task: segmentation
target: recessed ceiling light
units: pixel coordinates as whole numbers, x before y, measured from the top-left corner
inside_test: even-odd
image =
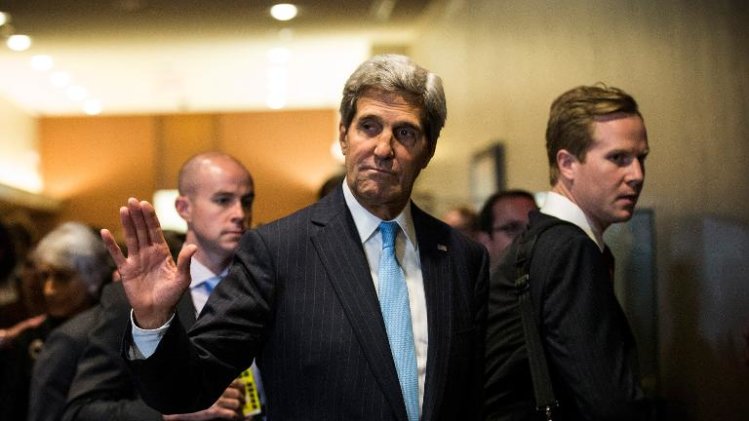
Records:
[[[77,85],[73,85],[68,87],[66,92],[69,98],[74,101],[81,101],[85,99],[88,95],[87,90],[82,87]]]
[[[69,74],[65,72],[61,71],[57,71],[50,75],[50,81],[52,85],[58,88],[64,88],[68,86],[71,82],[71,78]]]
[[[15,34],[7,38],[6,44],[11,50],[21,52],[19,51],[24,51],[31,47],[32,41],[30,37],[26,35]]]
[[[34,70],[41,71],[47,71],[53,68],[54,63],[52,57],[48,55],[34,55],[31,59],[31,65]]]
[[[101,113],[102,107],[100,101],[93,99],[89,99],[84,102],[83,106],[83,110],[85,114],[90,115],[97,115]]]
[[[8,14],[4,13],[5,12],[0,12],[0,26],[2,26],[6,23],[8,22],[9,18]]]
[[[292,4],[286,3],[281,3],[275,5],[271,7],[270,12],[271,16],[276,19],[280,21],[288,21],[297,16],[298,10],[296,6]]]

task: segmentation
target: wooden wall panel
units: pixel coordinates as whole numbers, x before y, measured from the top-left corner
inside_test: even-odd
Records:
[[[156,133],[156,158],[154,170],[157,189],[172,189],[177,188],[178,172],[184,162],[192,156],[198,153],[217,149],[219,142],[216,123],[217,119],[216,114],[181,114],[179,115],[167,115],[156,117],[157,128]]]
[[[150,117],[121,117],[41,118],[39,122],[41,166],[47,195],[65,201],[58,217],[60,221],[77,220],[101,227],[115,228],[119,227],[118,208],[132,195],[150,200],[154,189],[154,120]]]
[[[318,189],[325,179],[340,168],[329,152],[336,133],[337,113],[331,109],[270,112],[250,112],[223,114],[184,114],[149,116],[78,117],[44,117],[39,119],[41,166],[47,195],[64,201],[56,222],[78,220],[99,227],[107,227],[119,234],[118,208],[131,196],[150,201],[156,188],[176,188],[177,173],[183,162],[193,154],[208,150],[219,150],[234,155],[250,169],[255,180],[258,197],[254,210],[254,224],[269,222],[314,202]]]
[[[338,170],[338,165],[330,152],[330,147],[336,135],[337,113],[332,110],[306,110],[300,111],[223,114],[220,118],[220,149],[235,156],[247,165],[254,177],[257,197],[254,209],[254,224],[266,223],[299,209],[314,202],[319,188],[326,178]]]

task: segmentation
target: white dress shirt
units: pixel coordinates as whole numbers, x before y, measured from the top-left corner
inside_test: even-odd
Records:
[[[396,238],[396,257],[404,273],[409,295],[409,300],[417,363],[419,391],[419,401],[420,413],[423,401],[428,345],[428,332],[426,300],[417,241],[411,213],[411,207],[410,202],[395,219],[401,229]],[[343,189],[345,202],[351,213],[364,249],[368,262],[375,289],[377,292],[379,283],[379,265],[382,248],[382,237],[378,228],[382,220],[369,212],[355,199],[346,182],[344,180]]]
[[[190,268],[191,279],[190,288],[191,296],[195,310],[196,317],[199,315],[208,299],[212,290],[228,274],[229,268],[228,266],[218,275],[214,273],[195,258],[192,258]],[[205,286],[210,284],[210,288]]]
[[[564,196],[555,192],[549,191],[546,195],[545,203],[540,210],[540,212],[560,219],[571,223],[579,227],[597,244],[601,251],[606,247],[601,234],[594,232],[586,216],[580,207]]]

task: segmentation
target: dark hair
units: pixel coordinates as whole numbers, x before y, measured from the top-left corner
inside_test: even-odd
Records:
[[[493,208],[495,204],[502,200],[512,198],[525,198],[534,202],[535,204],[535,198],[532,193],[525,190],[517,189],[496,192],[488,198],[484,203],[479,213],[478,218],[479,229],[491,236],[493,232],[494,217],[493,212]]]
[[[5,224],[0,221],[0,284],[3,284],[8,278],[13,271],[17,263],[16,246],[13,238],[11,232]]]
[[[408,101],[423,109],[422,122],[430,148],[433,152],[446,119],[447,112],[445,95],[440,77],[414,63],[410,58],[401,55],[387,54],[373,57],[360,65],[349,78],[344,87],[340,109],[341,123],[345,128],[349,127],[356,113],[356,104],[358,99],[363,96],[370,90],[376,90],[404,95]]]
[[[546,133],[546,144],[547,154],[550,170],[550,182],[552,186],[556,184],[559,174],[556,160],[556,156],[559,151],[564,149],[571,153],[580,161],[584,162],[586,154],[593,142],[592,135],[593,123],[600,117],[616,113],[620,113],[641,116],[636,101],[630,95],[615,87],[609,87],[602,83],[591,86],[580,86],[572,89],[562,94],[552,103]]]

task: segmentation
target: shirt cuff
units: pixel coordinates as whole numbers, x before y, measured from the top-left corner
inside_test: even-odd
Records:
[[[143,360],[148,358],[155,353],[155,351],[161,340],[166,333],[174,317],[174,313],[164,325],[155,329],[144,329],[137,326],[134,320],[133,309],[130,314],[132,329],[133,344],[128,351],[128,356],[130,360]]]

